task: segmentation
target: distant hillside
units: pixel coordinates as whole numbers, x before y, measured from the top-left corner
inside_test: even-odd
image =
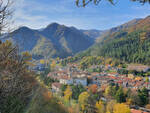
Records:
[[[12,40],[12,41],[20,46],[20,50],[23,51],[30,51],[33,55],[34,56],[54,57],[62,57],[62,58],[73,55],[88,48],[94,43],[94,39],[90,38],[90,37],[79,30],[73,27],[69,27],[62,25],[60,25],[56,23],[52,23],[45,28],[40,30],[34,30],[27,27],[22,27],[9,34],[9,37],[4,37]]]
[[[106,32],[104,29],[104,31],[100,30],[96,30],[92,29],[93,30],[81,30],[83,33],[94,39],[96,39],[100,37],[100,36]]]
[[[81,55],[85,55],[87,56],[92,55],[99,56],[110,57],[131,63],[132,62],[137,63],[150,64],[150,16],[147,17],[143,19],[136,19],[122,25],[118,27],[113,28],[109,30],[101,37],[100,38],[95,45],[90,48],[86,51],[80,54]]]
[[[134,19],[128,22],[123,24],[116,27],[114,27],[106,31],[100,36],[99,37],[98,39],[97,37],[97,42],[101,42],[101,41],[109,39],[111,37],[111,38],[114,36],[112,36],[114,33],[118,33],[119,32],[127,29],[135,25],[141,20],[143,19],[138,18],[136,19]]]

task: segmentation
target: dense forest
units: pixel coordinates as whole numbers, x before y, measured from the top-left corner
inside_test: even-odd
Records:
[[[103,39],[100,39],[103,41],[100,41],[86,51],[83,51],[85,52],[79,54],[79,56],[89,56],[93,55],[97,56],[110,57],[115,59],[119,59],[122,61],[124,61],[130,63],[136,63],[149,64],[150,58],[150,40],[149,23],[148,23],[150,18],[148,17],[140,21],[135,25],[130,27],[131,28],[120,30],[119,32],[115,32],[107,34]],[[147,22],[147,26],[146,24]]]

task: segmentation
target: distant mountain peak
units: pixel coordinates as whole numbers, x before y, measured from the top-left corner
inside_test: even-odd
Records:
[[[50,24],[45,28],[54,27],[56,27],[60,25],[61,24],[59,24],[55,22],[54,22]]]
[[[150,18],[150,15],[146,17],[146,18]]]
[[[28,33],[32,33],[34,30],[35,32],[35,30],[28,28],[30,27],[23,26],[19,28],[16,30],[12,32],[14,33],[21,32],[21,33],[25,32]]]
[[[18,29],[22,30],[32,30],[30,28],[26,26],[23,26]]]
[[[52,23],[47,26],[47,27],[40,29],[31,29],[25,26],[21,27],[13,32],[11,34],[13,42],[18,44],[21,49],[19,50],[22,51],[29,51],[35,56],[40,56],[38,55],[45,57],[59,57],[63,58],[77,53],[78,52],[85,50],[90,47],[93,43],[93,39],[90,38],[86,35],[76,28],[58,24],[59,23]]]

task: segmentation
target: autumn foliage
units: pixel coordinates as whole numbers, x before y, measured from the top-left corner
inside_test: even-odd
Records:
[[[97,93],[98,87],[96,84],[91,85],[89,88],[89,92],[90,90],[93,94]]]
[[[2,112],[6,112],[7,111],[8,113],[10,112],[6,110],[10,109],[11,110],[10,108],[4,108],[3,105],[8,105],[6,104],[10,101],[16,101],[21,102],[22,105],[26,105],[28,102],[28,97],[29,99],[32,95],[32,92],[36,83],[36,81],[32,75],[33,73],[28,70],[29,65],[27,63],[31,60],[31,56],[28,52],[22,53],[24,54],[19,54],[18,47],[13,45],[10,41],[6,41],[5,43],[1,43],[0,46],[0,106],[1,104],[0,108]],[[12,98],[12,97],[17,99],[13,100],[12,99]],[[9,101],[7,100],[10,99]],[[22,111],[17,111],[20,112]],[[10,105],[9,107],[11,107]]]

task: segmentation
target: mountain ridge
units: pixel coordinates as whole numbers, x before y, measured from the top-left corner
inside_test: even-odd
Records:
[[[97,56],[110,57],[115,59],[119,59],[122,61],[130,63],[135,63],[150,64],[149,61],[150,63],[150,16],[147,17],[139,20],[132,22],[134,21],[130,21],[124,25],[128,25],[128,23],[133,23],[126,27],[121,27],[121,29],[120,30],[116,30],[112,32],[109,32],[113,29],[110,30],[105,34],[101,37],[100,37],[98,42],[91,47],[85,51],[79,54],[79,55],[84,56],[89,56],[93,55]]]
[[[94,42],[94,39],[90,38],[90,37],[74,27],[68,27],[64,25],[61,25],[57,23],[51,23],[46,27],[41,30],[30,29],[29,27],[24,26],[10,33],[10,34],[4,37],[7,39],[11,39],[14,43],[19,45],[20,49],[20,51],[28,51],[35,56],[38,55],[45,57],[60,57],[65,58],[63,57],[71,56],[77,53],[86,49],[91,46]]]

